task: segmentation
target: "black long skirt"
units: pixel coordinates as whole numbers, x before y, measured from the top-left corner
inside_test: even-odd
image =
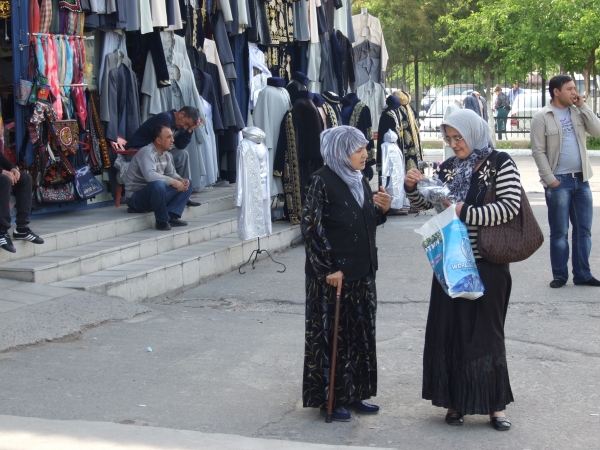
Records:
[[[427,322],[423,360],[423,375],[422,398],[429,400],[436,406],[455,409],[461,414],[491,414],[497,411],[503,411],[513,399],[509,379],[504,338],[504,326],[512,284],[510,272],[508,264],[500,265],[478,260],[477,267],[485,288],[483,296],[476,300],[469,300],[461,298],[453,299],[447,295],[435,277],[433,278],[429,311]]]
[[[337,361],[336,366],[334,408],[358,400],[365,400],[377,394],[376,336],[375,325],[377,303],[375,281],[373,277],[369,275],[359,280],[353,281],[344,281],[340,306]],[[306,277],[306,302],[305,347],[303,385],[303,407],[326,408],[329,395],[330,363],[333,336],[332,331],[334,321],[336,289],[325,282]]]

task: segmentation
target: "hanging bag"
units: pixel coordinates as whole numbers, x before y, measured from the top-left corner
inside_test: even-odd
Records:
[[[33,74],[37,68],[37,59],[34,52],[30,43],[29,50],[29,61],[21,76],[19,80],[19,85],[16,93],[15,94],[15,101],[19,104],[26,107],[29,103],[34,83],[31,79]],[[35,70],[31,71],[33,67]]]
[[[75,200],[74,171],[64,156],[56,157],[51,149],[49,144],[46,144],[44,152],[44,158],[36,157],[36,161],[38,165],[41,158],[44,162],[42,169],[37,176],[36,200],[38,204],[42,205],[46,204],[67,203]],[[72,176],[70,171],[73,171]]]
[[[75,187],[78,195],[83,201],[94,197],[105,191],[103,186],[93,174],[83,155],[83,149],[79,149],[76,155],[76,161],[75,163],[77,167],[75,175]]]
[[[492,263],[503,264],[522,261],[530,257],[543,243],[544,237],[540,227],[534,215],[525,192],[521,186],[521,204],[519,213],[509,221],[499,225],[491,226],[479,226],[477,247],[481,256]],[[490,156],[490,165],[493,171],[484,200],[484,205],[496,202],[496,159],[498,154],[497,152]]]

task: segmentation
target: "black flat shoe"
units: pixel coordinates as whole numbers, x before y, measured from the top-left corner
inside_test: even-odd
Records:
[[[188,200],[186,204],[186,206],[191,207],[196,207],[202,205],[200,204],[202,203],[191,200]]]
[[[361,400],[362,401],[356,401],[349,404],[347,406],[353,409],[357,412],[364,414],[377,414],[381,408],[379,406],[367,403]]]
[[[494,428],[499,431],[505,431],[509,430],[511,426],[511,422],[505,417],[493,417],[489,420]]]
[[[560,288],[566,284],[566,281],[561,279],[553,279],[550,283],[550,287],[553,288]]]
[[[573,283],[576,285],[581,286],[585,286],[585,285],[589,286],[600,287],[600,280],[597,279],[593,277],[592,278],[584,282],[580,283]]]
[[[342,406],[339,407],[332,410],[332,420],[334,421],[343,422],[347,422],[351,421],[351,413],[348,411]],[[327,412],[326,408],[321,408],[321,413],[327,414]]]
[[[169,222],[163,222],[157,221],[155,227],[158,230],[162,231],[166,231],[171,230],[171,226],[170,226]]]
[[[171,218],[168,223],[172,226],[177,226],[175,227],[182,226],[187,226],[188,224],[187,222],[182,220],[178,218]]]
[[[453,426],[462,426],[464,422],[463,417],[463,416],[457,413],[447,413],[445,417],[445,421],[448,425]]]

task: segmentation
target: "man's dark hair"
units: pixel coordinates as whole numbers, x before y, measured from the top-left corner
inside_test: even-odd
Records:
[[[559,75],[552,77],[549,82],[549,93],[552,100],[554,97],[554,89],[562,90],[562,86],[567,83],[574,81],[573,78],[567,75]]]
[[[184,117],[190,119],[194,122],[198,122],[200,118],[200,114],[198,109],[194,107],[189,106],[185,106],[178,111],[181,113],[183,113]]]
[[[159,124],[152,129],[152,135],[151,133],[152,141],[153,142],[159,137],[161,137],[163,128],[167,128],[171,129],[172,128],[168,125],[164,124]]]

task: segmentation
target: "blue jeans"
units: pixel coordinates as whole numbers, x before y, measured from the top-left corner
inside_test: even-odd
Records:
[[[496,124],[496,130],[498,134],[498,139],[502,141],[502,134],[504,131],[506,135],[506,127],[507,119],[509,111],[503,108],[501,108],[497,111]]]
[[[127,198],[127,205],[131,208],[140,211],[146,211],[151,210],[153,211],[157,222],[168,222],[172,217],[177,218],[181,217],[187,202],[192,192],[192,182],[186,191],[179,192],[171,186],[165,185],[164,181],[160,180],[149,183],[141,190],[137,191]]]
[[[572,225],[572,251],[573,283],[585,283],[592,278],[589,263],[589,258],[591,250],[591,230],[593,215],[592,193],[588,182],[583,182],[582,178],[572,178],[566,175],[555,175],[561,184],[553,188],[545,188],[545,196],[548,209],[548,218],[550,229],[550,254],[552,270],[554,279],[568,280],[569,245],[568,241],[569,219]]]

